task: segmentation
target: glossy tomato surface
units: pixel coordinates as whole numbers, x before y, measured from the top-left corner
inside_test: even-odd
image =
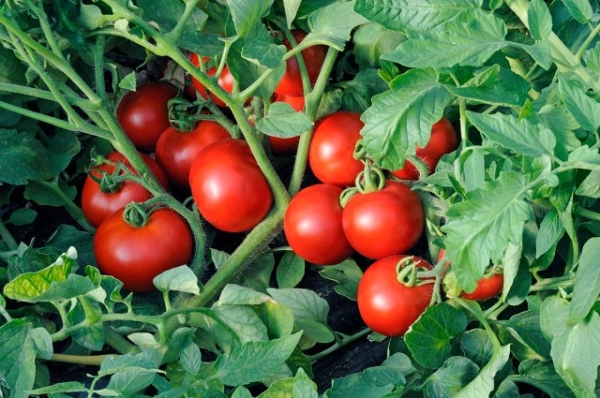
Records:
[[[478,301],[483,301],[497,296],[503,291],[504,278],[503,274],[499,273],[495,273],[490,276],[484,277],[479,280],[476,287],[474,291],[470,293],[464,292],[466,291],[461,292],[460,296],[466,299]]]
[[[170,126],[168,110],[168,101],[176,97],[178,93],[177,88],[170,84],[165,82],[148,82],[137,87],[136,91],[130,91],[125,94],[119,103],[116,114],[117,120],[129,138],[138,149],[148,152],[152,152],[160,135],[166,128]]]
[[[283,155],[295,153],[298,147],[300,136],[297,136],[289,138],[284,138],[272,136],[268,136],[268,140],[272,153],[276,155]],[[288,103],[295,111],[300,112],[303,110],[305,102],[304,96],[294,96],[275,94],[274,99],[275,102],[283,102]]]
[[[417,243],[424,231],[424,214],[422,202],[418,194],[405,184],[394,181],[387,181],[385,186],[382,190],[365,193],[358,193],[352,196],[345,205],[342,216],[343,230],[348,240],[357,252],[368,258],[377,259],[392,255],[405,253]]]
[[[109,191],[104,192],[101,185],[94,178],[101,179],[104,173],[111,174],[115,172],[116,166],[109,164],[104,164],[94,168],[89,172],[95,177],[87,176],[82,189],[81,198],[81,204],[82,210],[87,219],[94,227],[98,227],[102,221],[116,211],[124,207],[131,202],[142,202],[151,198],[152,194],[145,188],[141,185],[131,180],[123,180],[113,193]],[[139,153],[157,179],[162,186],[168,189],[169,183],[166,175],[160,166],[154,159],[147,155]],[[114,151],[106,156],[106,159],[114,163],[121,162],[132,171],[134,171],[130,164],[124,156],[118,152]]]
[[[364,124],[360,119],[360,113],[345,111],[340,111],[324,117],[316,123],[309,149],[308,162],[313,173],[321,182],[344,187],[354,185],[356,177],[365,167],[360,160],[354,158],[354,153],[357,142],[361,139],[360,132]]]
[[[226,65],[217,80],[217,84],[227,92],[231,94],[235,84],[235,80],[228,67]],[[199,81],[193,77],[191,77],[192,84],[200,95],[205,98],[208,98],[206,87]],[[222,100],[215,95],[211,93],[211,97],[216,104],[221,107],[225,107],[226,105]],[[191,61],[197,68],[200,65],[199,56],[196,54],[191,54]],[[207,70],[207,76],[213,76],[217,71],[217,67],[212,67]],[[207,62],[209,58],[205,58],[204,61]]]
[[[200,151],[213,142],[231,137],[229,133],[223,126],[216,122],[211,120],[203,120],[198,122],[192,131],[181,131],[171,126],[164,131],[159,138],[156,148],[156,159],[167,175],[171,183],[179,188],[189,188],[189,172],[193,162],[200,152]]]
[[[149,292],[154,290],[153,279],[161,273],[172,268],[189,263],[193,253],[193,236],[185,220],[177,213],[170,209],[163,208],[154,211],[150,214],[148,223],[140,227],[131,226],[123,218],[123,209],[112,214],[99,227],[94,237],[93,246],[95,258],[102,273],[111,275],[123,282],[125,289],[134,292]]]
[[[216,228],[226,232],[241,232],[249,230],[258,224],[268,214],[273,202],[273,196],[269,185],[253,156],[248,145],[245,141],[230,138],[212,143],[202,150],[193,163],[190,172],[190,180],[191,193],[201,215]]]
[[[342,188],[327,184],[315,184],[300,190],[291,200],[286,211],[284,219],[284,232],[289,245],[297,255],[309,262],[318,265],[332,265],[340,263],[351,255],[353,250],[345,237],[342,227],[342,209],[338,199],[342,192]]]
[[[428,307],[432,298],[434,283],[425,283],[409,287],[399,281],[397,275],[397,269],[400,261],[412,256],[395,255],[380,259],[369,265],[359,282],[357,294],[357,301],[360,314],[366,325],[376,332],[386,336],[395,337],[404,335],[410,327]],[[432,266],[425,260],[416,256],[412,259],[418,267],[429,270]]]
[[[454,128],[448,119],[444,117],[437,122],[432,127],[430,138],[426,146],[422,148],[417,146],[416,151],[416,156],[424,162],[427,166],[429,174],[433,173],[438,163],[442,156],[455,150],[458,146],[458,137]],[[417,168],[410,161],[406,161],[403,168],[392,172],[395,177],[405,180],[418,180],[420,176]]]
[[[283,76],[275,90],[275,93],[294,96],[304,95],[301,73],[297,58],[292,56],[286,62],[286,70]],[[311,86],[314,86],[325,59],[327,51],[327,47],[322,45],[316,45],[307,48],[300,52],[305,65]],[[300,29],[293,29],[292,34],[297,43],[301,43],[308,34]],[[288,51],[292,48],[291,43],[285,38],[283,44],[287,47]]]

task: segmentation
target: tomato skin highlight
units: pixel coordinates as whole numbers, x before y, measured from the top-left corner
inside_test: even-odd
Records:
[[[251,229],[264,219],[273,204],[273,195],[269,184],[253,156],[248,145],[245,141],[230,138],[217,141],[209,145],[200,152],[193,163],[190,172],[190,185],[192,195],[200,213],[206,220],[219,230],[227,232],[243,232]]]
[[[360,131],[365,124],[360,120],[360,113],[345,111],[339,111],[324,117],[316,123],[309,149],[308,162],[313,173],[321,182],[346,187],[354,184],[357,176],[364,168],[364,164],[353,156],[357,142],[361,139]]]
[[[189,173],[193,162],[198,155],[205,147],[214,142],[219,140],[231,138],[229,132],[221,125],[217,122],[210,120],[203,120],[198,122],[193,130],[187,132],[181,131],[171,126],[164,131],[159,138],[156,148],[156,159],[163,169],[172,184],[180,188],[189,188]]]
[[[268,142],[271,150],[274,155],[283,155],[295,153],[298,147],[300,136],[297,136],[289,138],[284,138],[272,136],[268,136]],[[283,102],[288,103],[295,111],[300,112],[303,110],[305,102],[304,96],[294,96],[275,94],[274,99],[275,102]]]
[[[328,184],[315,184],[300,190],[292,199],[289,204],[284,217],[284,232],[289,245],[297,255],[307,261],[316,265],[335,265],[349,257],[354,251],[346,239],[342,227],[342,209],[338,199],[342,192],[342,188]]]
[[[359,282],[357,297],[358,306],[361,317],[367,326],[376,332],[386,336],[393,337],[403,336],[429,305],[433,294],[434,283],[426,283],[409,287],[398,281],[397,274],[397,266],[400,260],[413,256],[401,255],[395,255],[382,258],[369,265]],[[424,259],[414,256],[414,261],[418,266],[429,270],[433,267]]]
[[[118,190],[114,192],[103,192],[100,184],[88,175],[84,183],[81,194],[81,204],[82,210],[85,216],[92,225],[97,228],[102,222],[106,218],[116,211],[124,207],[131,202],[142,202],[151,198],[152,194],[145,188],[141,185],[131,180],[123,180]],[[147,155],[140,153],[141,157],[146,163],[159,182],[165,189],[169,189],[169,183],[166,175],[160,166],[154,159]],[[113,151],[106,156],[106,159],[115,163],[120,161],[132,171],[134,171],[127,159],[119,152]],[[110,174],[117,170],[115,166],[108,164],[103,165],[93,168],[91,172],[96,178],[102,178],[102,171]]]
[[[119,102],[116,113],[117,120],[134,145],[140,150],[148,152],[154,151],[158,139],[160,135],[170,124],[168,112],[168,101],[176,97],[178,93],[177,88],[169,83],[163,82],[148,82],[137,87],[136,91],[128,91]]]
[[[502,273],[497,273],[488,277],[484,277],[479,280],[475,289],[473,292],[469,293],[462,291],[460,295],[461,297],[469,300],[482,301],[498,296],[502,292],[504,281],[504,277]]]
[[[274,91],[278,94],[297,96],[305,95],[303,87],[301,74],[297,58],[295,56],[290,58],[286,62],[286,70],[282,78]],[[327,46],[321,45],[316,45],[304,49],[301,53],[307,72],[311,86],[314,86],[324,62],[327,51]],[[302,42],[308,33],[298,29],[294,29],[291,33],[298,44]],[[292,47],[290,42],[285,38],[283,43],[289,51]]]
[[[387,181],[385,187],[381,190],[363,194],[359,193],[352,196],[345,205],[342,216],[342,225],[347,239],[357,252],[368,258],[378,259],[392,255],[405,253],[417,243],[424,231],[424,214],[422,202],[418,194],[405,184],[395,181]]]
[[[458,145],[458,138],[455,129],[447,118],[443,117],[432,126],[430,138],[425,147],[416,147],[416,156],[424,162],[427,166],[429,174],[433,173],[438,163],[442,156],[457,149]],[[420,176],[418,169],[411,162],[407,160],[403,168],[392,172],[396,178],[404,180],[418,180]]]
[[[123,282],[125,289],[134,292],[142,293],[154,291],[153,279],[159,274],[172,268],[189,263],[192,258],[193,250],[193,235],[185,220],[177,213],[170,209],[162,208],[154,211],[150,214],[148,223],[141,227],[133,227],[123,220],[123,209],[112,214],[99,227],[94,237],[93,248],[97,263],[102,273],[111,275]]]
[[[217,80],[217,84],[227,92],[230,94],[233,93],[233,89],[235,84],[235,80],[227,66],[224,66],[221,74]],[[194,77],[190,76],[193,85],[197,91],[203,98],[208,99],[208,94],[204,85]],[[220,107],[226,107],[226,103],[211,92],[211,97],[215,103]],[[191,55],[191,60],[192,64],[199,68],[200,65],[199,56],[195,53]],[[217,71],[217,67],[214,67],[207,69],[206,73],[209,77],[215,75]],[[204,62],[208,62],[208,58],[204,58]]]

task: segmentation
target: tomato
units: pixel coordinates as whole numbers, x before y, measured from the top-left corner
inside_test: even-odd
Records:
[[[236,81],[226,65],[217,80],[217,84],[227,92],[231,94]],[[209,98],[206,89],[202,83],[193,77],[191,77],[192,83],[200,95],[205,98]],[[216,104],[221,107],[226,107],[226,103],[215,95],[211,93],[211,97]],[[191,62],[198,68],[200,64],[198,54],[191,54]],[[217,67],[214,67],[207,69],[207,76],[213,76],[217,71]],[[204,62],[208,62],[208,58],[204,58]]]
[[[300,136],[297,136],[289,138],[283,138],[271,136],[268,136],[268,140],[272,153],[276,155],[282,155],[295,153],[298,147]],[[283,102],[288,103],[295,111],[300,112],[303,110],[305,102],[304,96],[294,96],[275,94],[274,99],[277,102]]]
[[[297,58],[295,56],[290,58],[286,62],[286,70],[283,76],[275,90],[275,93],[295,96],[299,96],[304,94],[301,74]],[[311,86],[314,86],[324,62],[327,51],[327,47],[323,45],[314,45],[303,50],[301,53],[307,72]],[[302,42],[308,33],[298,29],[294,29],[292,34],[298,44]],[[287,47],[288,51],[292,48],[291,43],[285,38],[283,44]]]
[[[248,145],[245,141],[230,138],[212,143],[202,150],[196,158],[191,167],[189,181],[193,198],[201,215],[216,228],[226,232],[241,232],[249,230],[258,224],[268,214],[273,202],[273,194],[267,181],[254,158]]]
[[[314,174],[321,182],[344,187],[354,185],[356,177],[364,168],[364,164],[353,156],[357,142],[361,139],[360,132],[364,124],[360,119],[360,113],[345,111],[339,111],[323,118],[316,123],[309,148],[308,161],[311,169]]]
[[[433,173],[438,163],[442,156],[455,150],[458,146],[458,138],[454,128],[447,118],[444,117],[432,126],[430,138],[425,147],[416,147],[416,156],[424,162],[427,166],[429,174]],[[406,161],[403,168],[392,172],[395,177],[405,180],[418,180],[420,176],[418,170],[410,161]]]
[[[111,275],[123,282],[125,289],[135,292],[148,292],[154,290],[153,279],[161,273],[172,268],[189,263],[193,253],[193,235],[184,218],[171,209],[162,208],[152,212],[146,225],[136,227],[129,224],[123,219],[123,209],[112,214],[99,227],[94,237],[93,244],[93,251],[100,270],[105,274]]]
[[[188,132],[181,131],[171,126],[164,131],[159,138],[156,148],[156,156],[158,163],[162,166],[170,181],[176,186],[180,188],[189,187],[189,172],[193,162],[202,149],[213,142],[231,137],[228,131],[221,125],[217,122],[209,120],[203,120],[198,122],[193,130]]]
[[[342,188],[328,184],[315,184],[301,190],[291,200],[286,211],[284,219],[284,232],[289,245],[296,254],[307,261],[317,265],[327,265],[338,264],[350,256],[353,250],[345,237],[342,227],[342,208],[339,202],[339,197],[342,192]]]
[[[465,292],[461,292],[460,296],[466,299],[480,301],[486,300],[498,296],[502,292],[503,288],[504,278],[503,274],[499,273],[495,273],[490,276],[485,276],[479,280],[476,287],[474,291],[470,293]]]
[[[348,240],[357,252],[368,258],[377,259],[392,255],[405,253],[417,243],[421,236],[424,229],[424,212],[421,200],[417,193],[405,184],[395,181],[387,181],[383,189],[367,193],[357,193],[350,198],[343,209],[342,222],[344,232]]]
[[[127,92],[120,101],[116,112],[117,120],[126,134],[137,148],[144,151],[152,152],[160,135],[170,124],[168,110],[168,101],[176,97],[178,93],[177,87],[165,82],[150,82],[138,86],[136,90]]]
[[[401,261],[412,257],[404,255],[395,255],[380,259],[369,265],[359,282],[357,294],[357,301],[360,314],[366,325],[376,332],[386,336],[395,337],[404,335],[410,327],[429,306],[433,293],[434,283],[428,283],[416,284],[410,287],[399,281],[397,268]],[[415,256],[413,260],[416,266],[429,270],[432,266],[425,260]]]

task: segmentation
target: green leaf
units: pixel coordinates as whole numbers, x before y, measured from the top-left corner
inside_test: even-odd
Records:
[[[589,1],[585,0],[561,0],[568,9],[572,16],[581,24],[585,24],[591,18],[593,14],[593,10]]]
[[[585,90],[579,82],[562,77],[559,80],[559,89],[560,97],[568,110],[581,126],[584,129],[590,131],[597,131],[600,126],[600,103],[587,95]]]
[[[531,0],[528,9],[528,19],[530,32],[533,38],[537,40],[542,40],[548,37],[552,32],[552,18],[548,7],[543,0]]]
[[[276,273],[276,277],[279,288],[293,288],[299,283],[300,283],[305,273],[305,261],[294,253],[293,251],[288,251],[283,256],[278,265]]]
[[[467,358],[474,362],[480,367],[482,367],[489,362],[493,354],[493,345],[487,333],[482,329],[473,329],[464,333],[461,337],[460,346]]]
[[[451,356],[452,344],[452,339],[465,331],[467,323],[467,318],[463,311],[458,310],[446,303],[441,303],[438,305],[429,307],[411,327],[405,336],[405,341],[412,354],[415,361],[427,368],[434,369],[438,368]],[[437,355],[430,355],[433,351]]]
[[[455,21],[451,24],[446,24],[445,29],[440,31],[436,30],[421,32],[413,37],[409,33],[409,39],[403,42],[391,53],[385,54],[381,58],[412,68],[437,68],[452,67],[456,65],[467,66],[481,66],[496,52],[510,45],[505,39],[507,29],[503,21],[490,14],[488,17],[479,19],[470,19],[462,21]]]
[[[579,260],[579,264],[576,271],[573,293],[568,321],[571,324],[575,324],[582,323],[594,306],[600,294],[600,275],[598,272],[597,262],[600,257],[600,238],[595,237],[588,240],[583,246]]]
[[[247,287],[233,284],[227,284],[222,290],[217,303],[219,305],[259,305],[273,300],[270,296]]]
[[[600,198],[600,169],[593,169],[578,186],[575,193],[578,195],[584,196],[596,199]]]
[[[56,394],[62,394],[84,392],[88,392],[88,390],[83,383],[79,382],[69,381],[71,382],[64,382],[58,383],[45,387],[35,389],[29,391],[30,394],[37,395],[42,395],[46,394],[49,396],[59,396]]]
[[[548,359],[550,354],[550,345],[543,335],[540,324],[540,314],[536,311],[525,311],[514,315],[508,321],[502,321],[501,324],[507,328],[509,333],[522,344],[523,344],[540,356],[540,359]]]
[[[464,357],[449,357],[444,361],[442,366],[434,373],[428,377],[425,383],[425,390],[427,396],[439,398],[451,398],[476,377],[479,372],[479,367],[469,359]]]
[[[51,138],[48,144],[48,150],[49,166],[53,177],[59,175],[70,164],[72,160],[81,150],[81,144],[74,132],[68,131],[60,131],[58,134]]]
[[[354,6],[355,0],[341,3],[334,3],[321,9],[315,13],[310,15],[308,19],[308,24],[310,28],[310,32],[304,39],[302,44],[319,43],[328,45],[340,51],[344,50],[346,43],[350,40],[352,31],[358,26],[368,22],[368,20],[354,11]]]
[[[361,71],[370,68],[375,68],[380,66],[380,59],[381,55],[390,52],[406,39],[406,36],[401,33],[389,30],[377,23],[371,22],[359,26],[353,34],[352,39],[353,43],[352,52],[357,63],[359,64]]]
[[[373,97],[372,106],[364,112],[361,118],[365,124],[361,132],[363,145],[368,155],[378,166],[390,170],[397,170],[403,167],[406,154],[415,154],[417,144],[423,148],[429,140],[433,124],[440,120],[444,113],[445,108],[449,105],[453,98],[443,85],[438,82],[438,77],[434,71],[428,70],[415,69],[409,71],[393,80],[391,84],[391,90]]]
[[[255,24],[259,23],[261,19],[269,13],[274,0],[256,0],[252,1],[240,0],[231,0],[227,2],[230,9],[232,18],[237,34],[241,37],[243,37],[252,29]]]
[[[371,68],[366,69],[361,69],[351,81],[343,83],[342,109],[354,111],[362,114],[370,105],[373,96],[387,91],[389,87],[379,75],[378,70]]]
[[[258,381],[278,369],[292,353],[298,343],[302,333],[300,332],[292,335],[270,341],[258,341],[248,342],[235,349],[229,354],[224,354],[219,357],[215,364],[216,375],[225,385],[234,386],[238,386]]]
[[[463,19],[467,20],[475,18],[483,13],[480,0],[361,0],[357,0],[355,10],[367,18],[380,24],[389,29],[400,31],[414,31],[425,32],[433,30],[443,30],[447,23],[455,19]]]
[[[564,234],[565,230],[564,226],[561,221],[558,211],[553,208],[545,215],[540,224],[540,228],[536,237],[536,258],[540,257],[554,246]]]
[[[49,238],[45,245],[52,247],[61,252],[67,252],[71,246],[76,248],[78,262],[82,264],[95,264],[95,259],[93,251],[93,236],[88,232],[79,230],[74,226],[65,224],[61,224]]]
[[[225,304],[213,306],[214,316],[222,322],[213,326],[213,334],[217,343],[221,345],[235,347],[239,346],[239,343],[245,343],[251,341],[268,340],[268,332],[266,326],[256,312],[251,306]],[[226,325],[227,329],[223,328],[222,324]],[[220,334],[217,339],[217,334]]]
[[[291,396],[299,398],[317,398],[318,396],[317,387],[314,383],[302,368],[299,368],[294,378],[292,392]]]
[[[313,126],[313,122],[310,121],[303,112],[296,112],[289,104],[282,102],[274,102],[269,108],[266,117],[259,120],[256,125],[258,129],[266,135],[284,138],[290,138],[302,134]]]
[[[363,273],[362,269],[358,265],[353,259],[348,259],[339,264],[323,267],[319,272],[320,275],[325,278],[336,282],[334,289],[337,293],[351,300],[356,301],[357,297],[358,285]]]
[[[448,234],[445,241],[446,247],[446,252],[452,264],[460,286],[466,291],[470,292],[474,290],[478,281],[483,275],[491,260],[499,260],[509,243],[517,245],[521,242],[524,224],[530,215],[530,208],[523,198],[525,183],[524,177],[520,173],[514,172],[503,172],[497,180],[488,182],[480,189],[466,194],[466,200],[453,205],[447,212],[448,223],[441,229]]]
[[[187,338],[181,348],[179,354],[179,361],[184,371],[189,375],[193,377],[198,373],[202,364],[202,357],[200,349],[190,338]]]
[[[26,185],[24,195],[25,198],[41,205],[61,207],[66,205],[66,200],[75,200],[77,193],[77,188],[74,186],[69,186],[66,181],[65,181],[56,177],[50,181],[31,181]]]
[[[246,59],[260,66],[263,66],[270,69],[273,69],[280,65],[283,57],[287,51],[286,47],[283,45],[278,45],[266,40],[255,39],[247,42],[243,48],[241,55]]]
[[[464,388],[454,395],[455,398],[486,397],[490,395],[494,388],[494,377],[505,365],[509,359],[510,353],[510,346],[501,346],[498,352],[495,352],[490,361],[482,368],[480,373]]]
[[[44,180],[50,178],[50,164],[46,150],[40,142],[35,138],[34,134],[28,133],[20,133],[15,130],[0,129],[0,148],[2,148],[2,156],[0,156],[0,183],[4,182],[13,185],[26,185],[28,180]]]
[[[527,383],[539,389],[547,394],[552,398],[574,398],[575,396],[556,372],[551,361],[542,362],[535,360],[525,360],[520,363],[518,369],[518,375],[513,376],[513,380],[517,382]]]
[[[512,115],[506,115],[498,113],[490,114],[484,114],[467,111],[467,115],[469,119],[473,124],[486,138],[503,146],[519,154],[532,157],[539,157],[545,155],[552,156],[556,141],[553,133],[547,128],[541,125],[535,125],[527,119],[519,119]]]
[[[34,209],[28,208],[21,208],[14,211],[10,213],[8,220],[6,220],[6,224],[11,224],[15,226],[22,226],[27,225],[33,223],[36,218],[38,214]]]
[[[298,13],[298,11],[302,3],[302,0],[287,0],[283,2],[285,15],[288,29],[291,29],[292,24]]]
[[[101,351],[103,348],[106,341],[104,325],[100,320],[102,315],[102,309],[101,309],[98,301],[92,301],[90,300],[85,311],[80,301],[68,313],[69,324],[74,325],[87,321],[88,327],[78,329],[71,335],[74,341],[81,346],[93,351]]]
[[[33,388],[35,377],[35,368],[36,352],[34,344],[30,337],[30,333],[33,328],[32,324],[24,319],[16,319],[0,326],[0,375],[3,376],[12,392],[9,397],[24,398],[30,395],[25,392]]]
[[[100,366],[99,375],[104,376],[111,376],[106,388],[108,390],[112,390],[117,391],[122,394],[132,394],[142,391],[151,384],[156,374],[162,371],[158,369],[157,358],[158,354],[151,351],[145,351],[135,355],[108,356],[102,362]]]
[[[198,279],[194,272],[186,265],[182,265],[166,271],[165,271],[154,278],[153,282],[157,289],[164,292],[171,291],[175,291],[193,294],[197,295],[201,293],[198,284]]]

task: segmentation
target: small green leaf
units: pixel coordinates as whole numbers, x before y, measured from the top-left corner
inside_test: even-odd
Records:
[[[198,279],[194,272],[186,265],[182,265],[166,271],[160,274],[154,278],[153,282],[157,289],[164,292],[169,291],[176,291],[198,295],[200,291],[198,284]]]
[[[8,220],[6,220],[6,224],[11,224],[17,226],[22,226],[30,224],[35,220],[38,214],[34,209],[28,208],[21,208],[14,211],[10,213]]]
[[[600,103],[587,95],[585,90],[581,84],[577,81],[568,79],[563,77],[559,79],[559,92],[562,100],[568,110],[581,126],[584,129],[590,131],[597,131],[600,126]]]
[[[243,47],[241,55],[246,59],[258,65],[271,69],[277,68],[281,62],[283,57],[287,51],[285,46],[281,45],[276,45],[268,41],[262,40],[251,40]]]
[[[490,361],[482,368],[480,373],[464,388],[454,395],[455,398],[465,398],[489,396],[494,388],[494,377],[505,365],[509,359],[510,353],[510,346],[501,346],[499,351],[494,353]]]
[[[320,275],[325,278],[336,282],[334,289],[337,293],[351,300],[356,301],[358,286],[360,279],[363,275],[363,271],[353,259],[348,259],[339,264],[323,267],[319,272]]]
[[[100,366],[99,375],[106,376],[111,376],[106,389],[111,390],[118,391],[122,394],[131,394],[139,392],[151,384],[156,374],[162,372],[158,369],[157,358],[158,354],[151,351],[145,351],[135,355],[108,356],[102,362]]]
[[[529,5],[528,12],[529,29],[534,39],[541,40],[550,36],[552,29],[552,17],[549,8],[543,0],[532,0]]]
[[[521,343],[525,345],[536,353],[542,358],[549,358],[550,352],[550,345],[543,335],[540,326],[540,316],[539,312],[533,311],[524,311],[513,316],[508,320],[501,323],[503,326],[507,327],[510,334]]]
[[[179,361],[182,367],[187,374],[193,377],[198,373],[202,364],[202,356],[199,348],[192,340],[187,338],[180,349],[179,356]]]
[[[245,0],[229,0],[227,3],[230,9],[233,22],[237,33],[240,37],[244,37],[253,27],[255,24],[259,23],[262,18],[268,14],[274,1],[275,0],[255,0],[250,2]]]
[[[547,394],[553,398],[575,398],[574,394],[555,371],[553,363],[550,361],[541,362],[537,360],[525,360],[520,363],[518,369],[518,374],[512,380],[528,384],[534,386]]]
[[[558,212],[553,208],[545,215],[540,224],[540,228],[536,237],[536,258],[540,257],[545,253],[552,248],[555,243],[564,235],[565,229],[562,223]]]
[[[589,1],[585,0],[561,0],[568,9],[572,16],[581,24],[585,24],[592,16],[594,12],[591,5]]]
[[[33,388],[35,377],[36,363],[36,350],[30,335],[33,325],[24,319],[16,319],[0,326],[0,373],[4,378],[10,389],[15,393],[20,392],[20,395],[10,395],[17,397],[26,397],[24,392]]]
[[[2,148],[2,156],[0,156],[0,183],[4,182],[13,185],[26,185],[28,180],[44,180],[50,177],[50,164],[46,150],[42,144],[38,141],[32,133],[20,133],[15,130],[0,129],[0,148]]]
[[[217,303],[219,305],[259,305],[274,300],[269,296],[250,288],[234,284],[227,284],[222,290]]]
[[[35,395],[46,395],[51,396],[54,394],[62,394],[75,393],[82,392],[80,393],[88,392],[88,390],[83,383],[79,382],[69,381],[71,382],[64,382],[58,383],[45,387],[35,389],[29,391],[30,394]]]
[[[480,367],[482,367],[489,362],[493,354],[493,345],[487,333],[482,329],[473,329],[464,333],[461,337],[460,346],[467,358],[474,362]]]
[[[257,128],[266,135],[284,138],[290,138],[301,134],[311,128],[313,124],[304,113],[295,111],[289,104],[282,102],[274,102],[269,108],[266,118],[258,120],[257,124]]]
[[[326,43],[339,51],[343,51],[346,44],[351,38],[351,32],[357,27],[369,21],[354,11],[354,6],[355,0],[341,3],[334,3],[317,11],[309,16],[308,21],[310,32],[302,42],[307,45],[311,43],[316,44],[317,42]]]
[[[479,372],[479,367],[469,359],[464,357],[449,357],[438,370],[426,379],[425,386],[425,391],[428,396],[439,398],[451,398],[476,377]]]
[[[290,250],[284,254],[278,265],[276,273],[276,277],[279,288],[293,288],[301,281],[305,273],[305,261]]]
[[[579,264],[576,271],[575,282],[573,290],[573,294],[568,321],[571,324],[575,324],[582,323],[594,306],[600,293],[600,276],[597,265],[600,254],[600,238],[596,237],[589,239],[584,245],[579,260]]]
[[[59,175],[70,164],[73,159],[81,150],[81,144],[75,133],[70,131],[61,131],[53,137],[48,144],[48,150],[49,166],[53,177]]]
[[[467,323],[467,318],[463,311],[458,310],[446,303],[441,303],[438,305],[429,307],[411,327],[405,336],[405,341],[413,356],[416,361],[423,366],[432,369],[439,368],[451,355],[452,345],[451,343],[453,338],[465,331]],[[433,351],[437,355],[430,355]]]
[[[590,172],[580,184],[577,188],[575,193],[578,195],[584,196],[596,199],[600,198],[600,169],[595,169]]]

